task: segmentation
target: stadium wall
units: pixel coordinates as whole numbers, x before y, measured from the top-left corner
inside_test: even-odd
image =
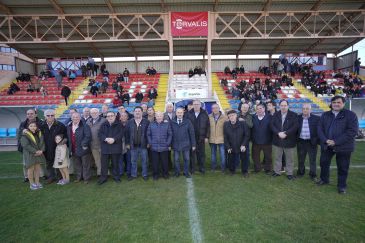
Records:
[[[160,60],[158,61],[138,61],[138,72],[143,74],[148,66],[152,66],[160,73],[169,73],[169,60]],[[130,72],[135,73],[136,71],[136,61],[125,61],[121,62],[106,62],[107,68],[110,73],[115,73],[122,72],[126,66]],[[175,72],[188,72],[189,68],[193,68],[196,66],[202,66],[206,65],[207,61],[203,62],[202,60],[174,60],[174,68]],[[257,71],[260,65],[269,66],[269,59],[239,59],[239,66],[243,65],[246,71]],[[216,59],[212,61],[212,72],[223,72],[224,67],[228,66],[232,68],[236,66],[236,59]],[[327,70],[333,70],[333,63],[334,59],[328,57],[327,62]],[[41,64],[37,64],[37,68],[38,72],[44,69],[45,63]]]
[[[349,69],[351,72],[354,63],[358,56],[358,51],[355,51],[350,53],[337,57],[336,61],[336,65],[337,69]]]
[[[19,58],[15,57],[15,61],[16,71],[19,72],[24,73],[28,73],[32,75],[34,75],[35,74],[34,65],[33,63],[23,60]]]

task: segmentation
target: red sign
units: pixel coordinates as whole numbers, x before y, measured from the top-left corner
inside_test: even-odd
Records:
[[[171,32],[172,36],[207,36],[208,34],[208,12],[171,12]]]

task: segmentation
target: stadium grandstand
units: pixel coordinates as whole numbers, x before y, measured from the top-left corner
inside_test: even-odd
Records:
[[[288,101],[290,110],[300,114],[304,104],[311,104],[312,112],[319,116],[330,109],[331,98],[338,94],[346,98],[346,107],[356,113],[359,121],[360,133],[365,128],[365,60],[361,59],[364,50],[353,48],[365,38],[365,2],[360,0],[199,0],[193,1],[166,0],[0,0],[0,149],[16,148],[18,140],[19,126],[26,117],[26,110],[35,107],[41,119],[43,112],[50,109],[55,110],[56,119],[66,125],[70,120],[70,112],[73,108],[82,113],[85,108],[95,108],[118,112],[118,107],[123,106],[131,114],[136,106],[154,107],[156,111],[165,112],[167,104],[185,108],[193,100],[200,100],[209,114],[216,103],[224,114],[233,109],[239,112],[243,103],[249,104],[251,113],[255,112],[255,105],[272,101],[279,107],[279,102],[284,99]],[[254,241],[301,241],[301,238],[261,238],[253,237]],[[172,241],[179,238],[152,239],[141,237],[129,241]],[[194,242],[204,242],[198,228],[192,236]],[[207,233],[206,241],[226,241],[225,237],[217,239]],[[346,240],[328,236],[322,240]],[[311,237],[306,235],[303,241],[310,241]],[[355,241],[362,241],[363,232]],[[226,240],[242,242],[239,238]],[[350,53],[341,53],[352,47]],[[181,242],[191,241],[190,236]],[[79,239],[95,241],[86,237]]]

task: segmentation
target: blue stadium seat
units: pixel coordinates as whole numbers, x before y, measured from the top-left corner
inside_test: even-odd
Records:
[[[17,135],[17,128],[9,128],[8,131],[8,137],[15,138]]]
[[[5,128],[0,128],[0,138],[6,138],[7,136],[7,129]]]

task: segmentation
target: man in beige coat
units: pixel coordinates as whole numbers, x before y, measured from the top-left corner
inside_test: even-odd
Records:
[[[101,172],[101,153],[100,140],[98,136],[99,131],[101,126],[106,120],[106,119],[100,116],[99,109],[93,107],[90,111],[91,118],[86,121],[86,124],[90,127],[91,131],[92,138],[91,141],[91,149],[92,155],[94,159],[97,170],[97,175],[100,176]]]
[[[213,104],[212,107],[212,112],[209,116],[210,128],[210,134],[209,141],[211,149],[211,165],[212,171],[215,171],[216,167],[217,157],[217,149],[219,149],[220,156],[221,162],[221,171],[224,173],[226,166],[225,150],[224,145],[224,139],[223,128],[224,124],[227,120],[227,117],[221,112],[218,104]]]

